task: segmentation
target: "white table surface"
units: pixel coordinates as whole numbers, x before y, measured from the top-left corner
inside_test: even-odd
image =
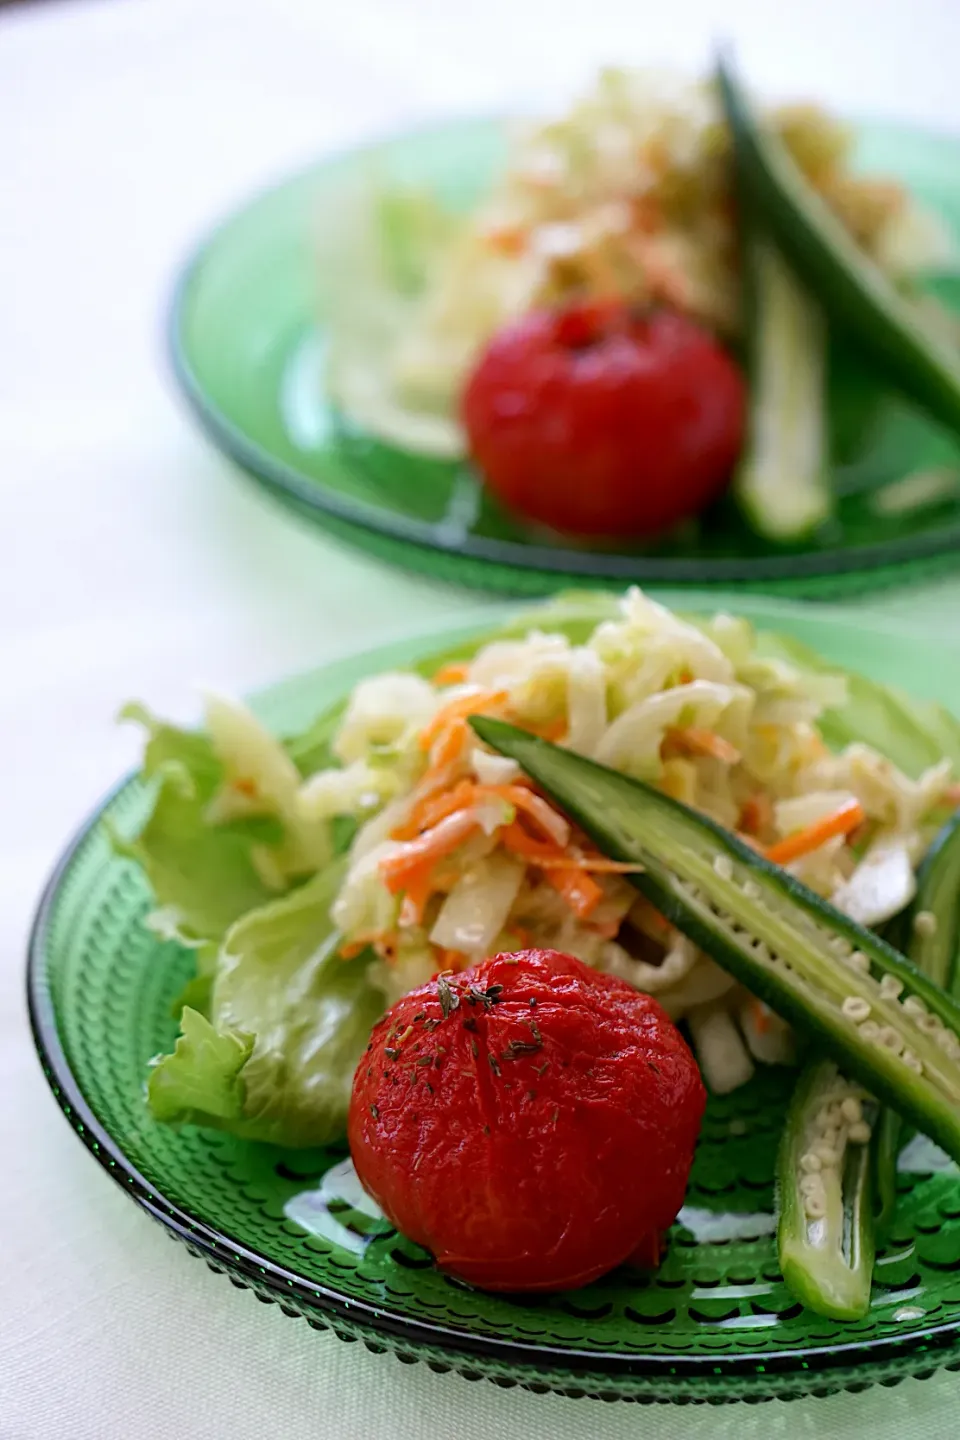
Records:
[[[173,1246],[99,1171],[57,1114],[32,1053],[21,1000],[24,937],[37,891],[64,838],[133,755],[131,737],[111,724],[117,705],[131,694],[188,717],[196,681],[245,688],[343,651],[477,607],[477,598],[386,570],[301,528],[246,483],[198,437],[177,401],[164,365],[160,331],[173,268],[200,231],[247,192],[326,149],[443,112],[513,108],[561,94],[603,60],[702,62],[714,35],[735,36],[750,73],[774,92],[813,91],[857,114],[889,114],[960,130],[960,4],[951,0],[814,0],[789,8],[758,0],[551,4],[522,0],[339,0],[103,0],[0,9],[0,795],[0,1440],[360,1437],[665,1436],[860,1434],[935,1440],[956,1434],[957,1381],[947,1376],[850,1401],[703,1412],[606,1407],[503,1391],[367,1355],[254,1303]],[[929,616],[934,597],[927,591],[884,602],[904,618]],[[944,586],[939,611],[957,617],[957,590]]]

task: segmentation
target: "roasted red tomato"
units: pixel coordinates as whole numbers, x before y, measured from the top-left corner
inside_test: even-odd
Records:
[[[746,390],[738,366],[706,331],[680,314],[664,310],[637,315],[619,302],[583,304],[560,311],[535,311],[493,336],[466,385],[461,411],[472,455],[494,493],[514,512],[561,532],[594,537],[639,536],[656,533],[699,511],[723,491],[742,446]]]
[[[562,1290],[585,1284],[631,1256],[650,1264],[682,1203],[706,1097],[697,1066],[677,1029],[653,999],[563,953],[533,950],[494,957],[459,975],[436,979],[400,1000],[379,1023],[355,1076],[349,1120],[350,1147],[361,1182],[401,1232],[432,1252],[443,1270],[488,1290]]]

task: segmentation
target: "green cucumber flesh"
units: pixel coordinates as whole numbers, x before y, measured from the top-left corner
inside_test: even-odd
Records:
[[[777,1186],[779,1205],[778,1246],[781,1269],[788,1288],[804,1305],[820,1314],[843,1320],[862,1319],[869,1310],[875,1247],[874,1228],[873,1141],[843,1141],[835,1164],[823,1165],[813,1174],[805,1168],[824,1133],[823,1112],[837,1108],[838,1094],[850,1088],[831,1060],[812,1062],[803,1073],[792,1098],[779,1149],[777,1165]],[[875,1121],[877,1107],[868,1100],[862,1102],[864,1118],[868,1124]],[[804,1186],[818,1186],[819,1195],[804,1195]],[[820,1203],[811,1208],[811,1198]]]
[[[747,447],[739,465],[735,482],[735,498],[754,531],[776,542],[798,541],[812,532],[830,515],[832,504],[826,455],[824,386],[825,380],[826,332],[820,308],[803,290],[778,251],[770,242],[756,236],[747,245],[750,269],[750,408]]]
[[[813,1036],[842,1069],[960,1160],[960,1007],[885,941],[865,930],[717,824],[641,783],[495,719],[475,718],[470,721],[482,741],[515,760],[608,857],[644,867],[630,881],[675,925],[781,1016]],[[893,1043],[890,1049],[844,1006],[867,1007],[865,1018]],[[901,1000],[887,993],[894,981],[902,987]]]
[[[881,268],[861,249],[806,178],[779,137],[758,119],[730,66],[721,60],[717,69],[721,100],[733,137],[738,187],[742,204],[749,205],[810,292],[816,296],[828,318],[856,343],[887,381],[953,431],[960,431],[960,360],[948,345],[925,329],[914,308],[900,294]]]
[[[876,1124],[873,1150],[875,1222],[877,1232],[882,1235],[886,1232],[894,1216],[897,1199],[897,1167],[899,1155],[905,1141],[901,1116],[887,1106],[880,1111]]]

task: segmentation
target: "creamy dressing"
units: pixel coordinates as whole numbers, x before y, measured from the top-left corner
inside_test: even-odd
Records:
[[[346,1225],[330,1209],[332,1202],[344,1205],[373,1221],[384,1221],[384,1214],[362,1187],[350,1157],[325,1172],[318,1186],[294,1195],[284,1206],[284,1216],[314,1235],[357,1255],[362,1255],[377,1233],[362,1234]]]
[[[720,1241],[755,1238],[776,1233],[777,1217],[770,1212],[716,1212],[703,1208],[686,1205],[681,1210],[677,1218],[678,1223],[690,1231],[699,1243],[715,1243]]]

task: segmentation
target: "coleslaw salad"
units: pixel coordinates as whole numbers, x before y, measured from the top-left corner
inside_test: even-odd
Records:
[[[440,970],[457,970],[493,951],[532,945],[562,949],[657,996],[672,1017],[686,1020],[708,1083],[721,1092],[747,1080],[756,1063],[789,1062],[795,1045],[789,1027],[652,909],[628,882],[628,868],[599,855],[523,777],[517,766],[480,745],[467,723],[469,714],[500,717],[658,787],[738,834],[863,925],[877,926],[910,904],[917,868],[939,824],[957,801],[953,767],[960,758],[960,726],[937,707],[918,707],[858,676],[843,676],[791,641],[761,633],[730,615],[682,618],[635,590],[619,601],[602,595],[556,601],[501,634],[411,671],[370,676],[339,707],[292,741],[273,737],[240,702],[208,696],[206,735],[191,735],[134,712],[148,728],[146,770],[158,787],[153,813],[138,838],[117,842],[147,870],[165,921],[197,951],[198,971],[177,1050],[150,1073],[150,1100],[165,1119],[216,1124],[286,1144],[322,1140],[341,1129],[350,1076],[373,1019],[393,1000]]]

